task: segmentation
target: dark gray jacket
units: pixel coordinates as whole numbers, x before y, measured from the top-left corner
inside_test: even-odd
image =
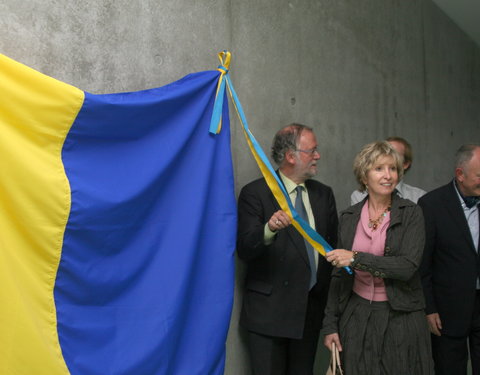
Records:
[[[377,256],[366,253],[358,253],[352,266],[353,270],[357,269],[370,272],[374,276],[384,278],[389,304],[393,310],[409,312],[424,309],[425,304],[420,277],[418,270],[421,262],[425,239],[424,222],[421,208],[412,202],[401,198],[394,194],[392,198],[391,218],[387,233],[384,252],[384,256]],[[346,306],[352,292],[354,277],[347,273],[345,269],[335,268],[332,272],[332,276],[322,332],[325,335],[338,332],[338,321]],[[340,213],[338,244],[338,248],[351,249],[365,199]]]

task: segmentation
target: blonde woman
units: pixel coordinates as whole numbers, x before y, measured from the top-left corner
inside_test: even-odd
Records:
[[[360,202],[340,213],[338,248],[327,254],[327,260],[334,266],[323,326],[324,344],[330,349],[333,341],[341,352],[343,366],[347,375],[374,375],[378,374],[415,375],[433,374],[430,337],[424,311],[425,304],[418,269],[421,262],[425,239],[423,216],[420,208],[411,201],[400,198],[394,190],[403,173],[402,159],[388,142],[377,142],[365,145],[354,160],[354,173],[361,189],[369,194]],[[345,272],[344,266],[349,266],[354,274]]]

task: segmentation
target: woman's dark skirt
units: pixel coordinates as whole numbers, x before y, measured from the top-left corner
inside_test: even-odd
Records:
[[[353,293],[340,320],[339,327],[339,332],[343,350],[341,357],[345,375],[429,375],[434,374],[431,347],[430,335],[424,311],[406,312],[392,311],[388,302],[370,302]]]

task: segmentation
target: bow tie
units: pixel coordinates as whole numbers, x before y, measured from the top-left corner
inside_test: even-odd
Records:
[[[476,196],[470,196],[466,197],[463,197],[465,203],[468,208],[473,208],[471,207],[475,206],[480,203],[480,197]]]

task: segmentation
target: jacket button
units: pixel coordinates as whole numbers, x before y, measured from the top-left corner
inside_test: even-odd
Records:
[[[391,252],[389,251],[391,250],[389,246],[386,246],[385,249],[385,253]]]

